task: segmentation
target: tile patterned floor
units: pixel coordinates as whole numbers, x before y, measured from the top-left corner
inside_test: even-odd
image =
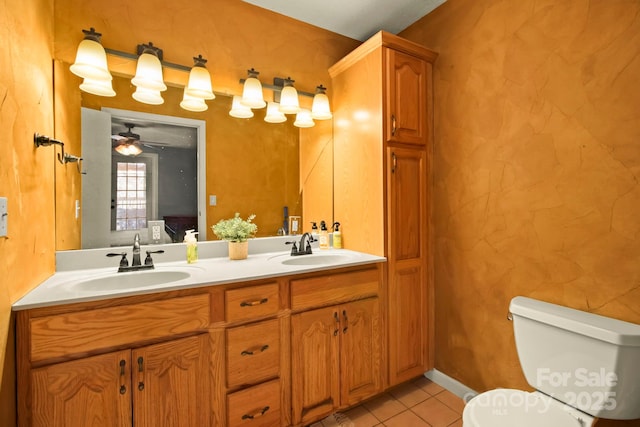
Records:
[[[424,377],[420,378],[401,385],[375,398],[347,411],[311,425],[311,427],[463,427],[461,418],[464,405],[463,400]]]

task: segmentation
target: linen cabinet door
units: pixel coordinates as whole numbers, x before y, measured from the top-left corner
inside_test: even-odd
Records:
[[[340,327],[340,319],[337,306],[308,311],[291,316],[292,350],[292,399],[293,421],[296,425],[315,418],[319,415],[331,413],[332,409],[339,405],[340,394],[339,377],[339,360],[338,356]]]
[[[130,373],[130,350],[100,355],[33,369],[32,373],[33,427],[132,427]]]
[[[210,404],[208,334],[201,335],[170,341],[141,348],[132,351],[132,375],[134,426],[139,427],[177,427],[210,426]]]
[[[390,142],[399,142],[420,145],[426,145],[428,138],[428,88],[430,65],[424,60],[389,48],[385,48],[386,69],[385,120],[384,126],[385,130],[385,141]]]
[[[372,396],[382,391],[382,367],[381,332],[379,299],[375,297],[353,302],[340,307],[340,315],[342,323],[341,332],[341,406],[350,406],[362,400]]]
[[[389,367],[390,385],[395,385],[420,375],[429,369],[429,315],[427,257],[428,244],[427,185],[427,156],[425,150],[391,147],[387,148],[387,159],[389,167],[387,172],[388,198],[387,204],[389,225],[388,230],[388,305]]]

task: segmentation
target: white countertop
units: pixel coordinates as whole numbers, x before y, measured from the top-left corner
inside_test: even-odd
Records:
[[[340,268],[381,262],[385,262],[387,258],[343,249],[335,249],[323,250],[315,249],[314,254],[291,257],[289,251],[271,252],[252,254],[245,260],[230,260],[226,257],[200,258],[195,264],[189,264],[185,261],[157,262],[154,270],[145,270],[134,272],[117,273],[117,258],[112,258],[114,266],[108,267],[80,269],[67,271],[59,271],[12,305],[14,311],[40,307],[97,300],[166,291],[223,284]],[[96,290],[90,290],[82,287],[86,281],[115,275],[119,278],[143,274],[150,271],[159,272],[187,272],[189,277],[166,283],[122,289],[105,288]],[[339,255],[336,262],[329,264],[290,265],[281,262],[293,258],[327,256],[325,255]]]

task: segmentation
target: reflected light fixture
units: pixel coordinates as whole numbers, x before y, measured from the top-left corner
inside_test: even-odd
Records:
[[[246,106],[241,103],[241,96],[237,95],[233,95],[232,107],[230,111],[229,110],[229,115],[233,117],[240,118],[251,118],[254,114],[250,108]]]
[[[311,111],[307,109],[300,109],[300,111],[296,114],[296,118],[294,124],[294,126],[302,128],[306,128],[313,127],[315,124],[313,120],[312,121]]]
[[[83,78],[88,79],[104,81],[111,81],[112,77],[108,69],[105,50],[100,42],[101,34],[96,32],[94,28],[90,28],[90,30],[82,30],[85,36],[79,45],[76,54],[75,62],[70,67],[71,72],[76,75]]]
[[[279,111],[279,104],[275,102],[268,102],[267,109],[264,121],[270,123],[281,123],[287,120],[285,114]]]
[[[129,140],[124,140],[117,145],[114,150],[120,154],[126,156],[136,156],[143,152],[142,151],[138,144]]]
[[[189,75],[188,83],[185,89],[185,93],[191,97],[198,98],[205,100],[211,100],[216,98],[212,90],[211,76],[205,66],[207,60],[202,57],[202,54],[197,57],[194,57],[194,65],[191,69]]]
[[[134,77],[130,82],[138,88],[142,88],[158,92],[168,89],[163,80],[163,74],[161,60],[162,50],[156,47],[151,42],[147,45],[143,44],[138,46],[139,57],[137,62],[136,73]]]
[[[266,105],[263,95],[262,86],[257,77],[260,73],[253,68],[252,68],[246,72],[248,72],[248,76],[243,85],[243,92],[241,100],[241,103],[249,108],[256,109],[264,108]]]
[[[185,88],[182,101],[180,103],[180,107],[186,110],[196,112],[202,112],[207,110],[208,106],[204,99],[198,97],[192,96],[187,93],[187,88]]]
[[[111,97],[115,96],[117,92],[113,91],[112,80],[101,80],[85,77],[81,85],[79,86],[82,91],[96,95],[100,96]]]
[[[137,87],[136,91],[131,95],[134,99],[140,102],[152,105],[160,105],[164,103],[164,100],[158,90],[149,89],[142,87]]]
[[[285,114],[294,114],[300,111],[298,96],[297,91],[293,85],[294,81],[289,77],[284,80],[284,86],[281,91],[280,100],[279,111]]]
[[[326,94],[326,88],[322,84],[316,87],[316,93],[314,96],[312,104],[311,117],[318,120],[326,120],[332,118],[332,114],[330,108],[329,100]]]

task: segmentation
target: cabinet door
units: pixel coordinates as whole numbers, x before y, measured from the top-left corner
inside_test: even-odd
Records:
[[[131,415],[130,358],[130,351],[121,351],[33,369],[32,373],[33,427],[52,427],[56,426],[75,427],[89,426],[94,427],[130,427],[132,423]]]
[[[390,385],[394,385],[424,373],[429,367],[428,353],[429,337],[427,262],[428,239],[427,228],[428,221],[427,208],[427,162],[426,151],[419,149],[403,149],[390,146],[387,151],[388,170],[387,174],[388,196],[388,258],[389,280],[388,286],[389,318],[389,367]]]
[[[338,348],[340,329],[340,319],[337,306],[304,312],[291,316],[292,350],[292,399],[293,421],[296,425],[315,418],[319,415],[330,413],[339,403],[339,369]]]
[[[132,370],[134,413],[134,426],[139,427],[186,427],[210,425],[210,391],[208,379],[209,374],[208,335],[201,335],[180,339],[140,348],[132,351]]]
[[[379,299],[376,297],[341,305],[339,315],[342,321],[341,328],[341,346],[340,350],[341,358],[341,406],[350,406],[364,399],[372,396],[382,391],[381,348],[381,339],[379,305]]]
[[[427,141],[428,124],[427,120],[428,102],[428,65],[426,61],[389,48],[385,48],[386,71],[385,132],[386,141],[425,145]]]

